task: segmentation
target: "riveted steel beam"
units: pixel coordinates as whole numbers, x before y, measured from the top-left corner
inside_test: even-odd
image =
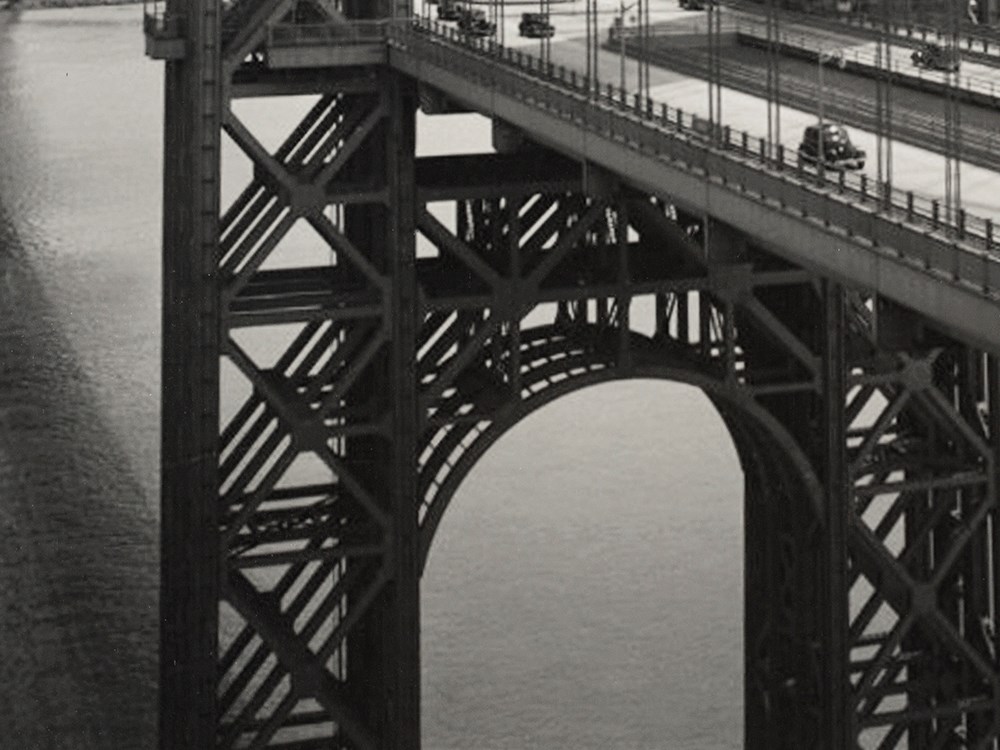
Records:
[[[420,747],[419,577],[442,516],[463,478],[494,441],[530,412],[576,389],[617,378],[664,377],[696,385],[710,395],[738,448],[746,487],[745,646],[746,741],[752,748],[995,747],[1000,693],[996,663],[997,575],[998,384],[996,359],[905,309],[843,285],[852,275],[784,247],[781,257],[754,240],[753,221],[736,211],[737,228],[690,213],[691,206],[745,204],[717,184],[675,205],[644,182],[651,166],[639,164],[629,186],[564,157],[537,159],[539,145],[495,155],[415,159],[416,83],[391,70],[275,73],[259,57],[262,19],[282,20],[292,5],[270,0],[239,0],[219,31],[219,8],[197,9],[203,23],[183,58],[168,63],[168,150],[164,317],[164,606],[161,748],[320,746],[385,750]],[[235,96],[309,94],[314,100],[283,142],[273,148],[230,106]],[[218,204],[218,142],[225,131],[251,166],[249,182],[224,212]],[[298,223],[309,226],[321,251],[300,267],[282,267],[280,253]],[[351,19],[390,11],[346,2]],[[654,321],[639,320],[639,299],[653,303]],[[219,405],[221,372],[237,382]],[[787,241],[825,235],[811,224]],[[597,139],[601,160],[620,147]],[[221,66],[219,34],[231,59]]]

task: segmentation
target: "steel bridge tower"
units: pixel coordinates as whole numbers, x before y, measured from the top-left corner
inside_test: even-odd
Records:
[[[163,290],[161,749],[265,747],[412,750],[420,747],[419,578],[437,526],[463,476],[496,439],[534,409],[574,389],[613,379],[656,376],[696,384],[708,394],[730,429],[745,475],[745,735],[747,748],[996,748],[1000,712],[995,632],[998,598],[997,468],[1000,455],[1000,381],[996,357],[951,337],[910,311],[782,260],[772,244],[742,236],[718,218],[685,211],[684,196],[638,194],[624,179],[562,157],[497,124],[498,154],[416,159],[415,110],[435,93],[392,69],[371,47],[346,48],[323,67],[274,68],[266,45],[276,35],[317,20],[350,34],[377,33],[380,19],[407,18],[406,2],[301,0],[171,0],[146,17],[148,51],[166,62]],[[243,97],[309,96],[310,106],[280,144],[267,147],[234,107]],[[327,260],[309,265],[276,262],[293,226],[309,226]],[[242,189],[222,206],[221,149],[227,137],[252,165]]]

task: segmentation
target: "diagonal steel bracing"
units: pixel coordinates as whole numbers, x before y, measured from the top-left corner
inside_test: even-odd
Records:
[[[448,504],[474,463],[507,429],[551,400],[594,383],[633,377],[663,377],[700,386],[720,411],[737,448],[745,478],[745,735],[748,748],[997,748],[1000,698],[995,639],[1000,591],[997,504],[1000,404],[997,361],[894,305],[792,265],[753,244],[722,221],[688,214],[669,197],[639,194],[594,169],[542,151],[415,159],[415,83],[385,69],[303,71],[275,77],[261,46],[269,24],[389,13],[385,6],[239,0],[225,8],[177,0],[175,10],[197,20],[186,56],[168,62],[165,231],[161,748],[331,747],[344,750],[420,747],[419,577]],[[299,119],[273,149],[250,115],[237,114],[232,101],[253,92],[311,96]],[[221,207],[219,145],[229,138],[250,166],[250,179]],[[289,247],[302,226],[313,244],[297,256]]]

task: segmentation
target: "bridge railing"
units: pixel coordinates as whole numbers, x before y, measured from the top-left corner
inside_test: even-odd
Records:
[[[913,65],[907,54],[901,62],[899,54],[892,61],[892,71],[895,76],[914,79],[918,82],[944,88],[950,86],[977,94],[996,105],[1000,90],[993,78],[958,72],[950,75],[943,71],[929,70]],[[835,45],[846,63],[854,67],[879,70],[887,67],[885,63],[878,60],[875,51],[869,48],[839,49],[840,45],[834,42],[827,43],[821,38],[782,29],[775,40],[778,44],[816,56],[821,50],[827,52]],[[735,30],[738,34],[765,41],[767,32],[763,21],[743,18],[736,21]]]
[[[663,159],[740,191],[758,195],[762,201],[840,227],[850,227],[855,234],[875,239],[885,234],[886,225],[907,227],[911,231],[933,236],[938,241],[911,246],[897,242],[892,245],[900,255],[921,266],[995,295],[1000,294],[1000,248],[994,238],[992,220],[973,216],[961,209],[950,209],[938,201],[880,183],[863,174],[828,171],[821,175],[797,162],[795,155],[752,134],[710,122],[697,116],[611,86],[600,87],[577,72],[488,40],[465,37],[454,28],[427,22],[390,28],[390,43],[408,49],[429,62],[461,73],[462,77],[518,99],[658,159]]]
[[[849,29],[862,32],[873,38],[887,31],[890,37],[905,44],[931,41],[944,42],[950,37],[944,30],[910,21],[901,21],[891,18],[887,20],[860,12],[825,14],[815,11],[807,13],[791,11],[783,7],[780,12],[784,22],[799,23],[842,33]],[[1000,64],[1000,29],[973,25],[962,18],[961,28],[959,32],[960,44],[963,50],[975,53],[978,59],[991,58],[995,64]],[[727,0],[726,7],[759,17],[766,13],[766,7],[758,3],[741,2],[737,0]]]
[[[874,131],[880,126],[878,108],[871,98],[832,88],[825,93],[823,101],[828,118]],[[903,122],[893,122],[892,138],[915,146],[940,153],[950,150],[946,128],[940,117],[910,112]],[[960,158],[974,165],[1000,171],[1000,133],[994,128],[982,127],[974,123],[963,122]],[[702,50],[685,49],[683,55],[676,55],[676,49],[668,46],[662,48],[654,43],[641,50],[637,42],[626,40],[626,54],[643,55],[653,63],[681,72],[704,77],[709,74],[709,55]],[[724,59],[719,66],[723,85],[757,96],[766,96],[767,85],[758,70]],[[787,77],[782,81],[781,96],[783,104],[809,112],[816,110],[819,92],[815,83]]]

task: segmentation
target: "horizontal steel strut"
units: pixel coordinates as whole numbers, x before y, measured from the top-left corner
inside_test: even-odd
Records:
[[[1000,727],[1000,678],[996,657],[1000,388],[997,360],[897,304],[795,265],[719,218],[693,213],[683,194],[671,201],[526,141],[510,154],[415,158],[416,84],[384,66],[277,77],[265,67],[269,23],[388,15],[378,4],[239,0],[228,7],[177,0],[167,8],[186,19],[191,40],[183,56],[168,61],[165,137],[161,748],[416,748],[420,746],[419,576],[449,502],[476,461],[507,430],[544,404],[587,385],[622,378],[661,377],[700,386],[721,413],[739,453],[746,487],[745,736],[749,748],[995,748]],[[247,93],[308,95],[309,104],[282,142],[272,147],[233,101]],[[226,207],[220,206],[220,147],[224,134],[250,165],[249,180]],[[290,237],[308,226],[311,245],[297,256]]]

